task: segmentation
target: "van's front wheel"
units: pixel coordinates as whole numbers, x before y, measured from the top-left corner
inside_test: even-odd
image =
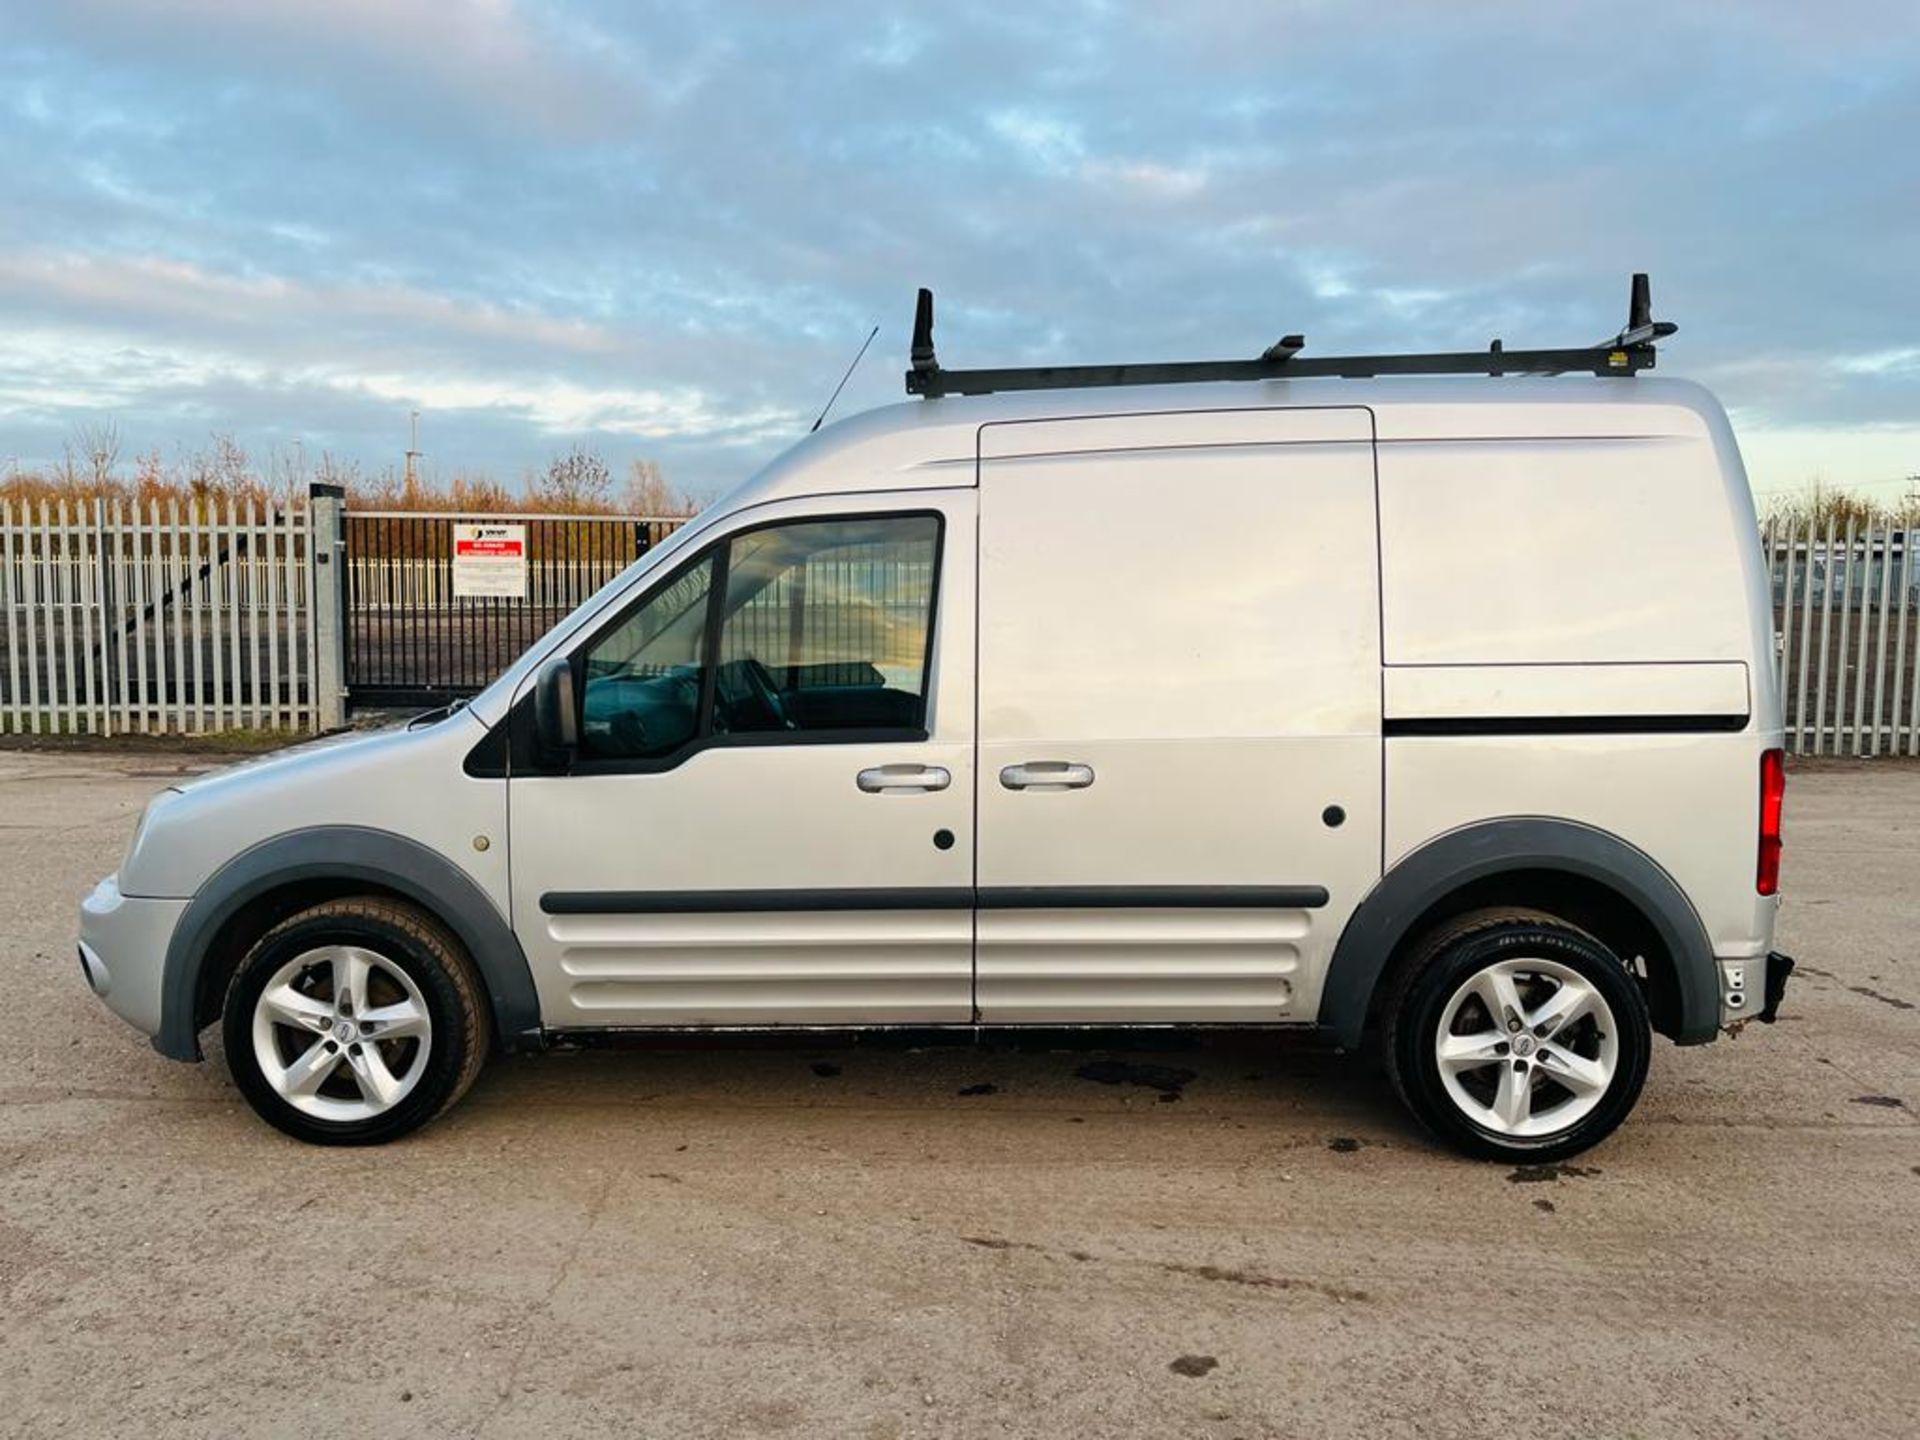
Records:
[[[419,1127],[456,1101],[476,1077],[490,1045],[490,1020],[471,966],[457,941],[435,920],[407,905],[374,896],[327,902],[290,917],[263,936],[244,959],[231,982],[224,1008],[223,1029],[228,1066],[238,1087],[262,1118],[294,1137],[321,1144],[372,1144],[394,1139]]]
[[[1653,1035],[1644,996],[1620,960],[1592,935],[1545,915],[1518,910],[1465,915],[1426,940],[1388,1001],[1386,1051],[1393,1084],[1417,1117],[1457,1147],[1476,1156],[1546,1162],[1579,1153],[1611,1133],[1634,1107],[1644,1082]]]

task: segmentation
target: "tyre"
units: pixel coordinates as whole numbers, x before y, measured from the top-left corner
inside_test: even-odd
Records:
[[[263,935],[240,964],[229,986],[223,1013],[224,1048],[234,1082],[261,1118],[292,1136],[318,1144],[379,1144],[410,1133],[453,1104],[473,1083],[490,1047],[491,1021],[477,977],[461,946],[437,921],[408,905],[373,896],[327,902],[294,915]]]
[[[1451,921],[1421,943],[1387,998],[1384,1041],[1388,1070],[1396,1090],[1418,1119],[1453,1146],[1475,1157],[1544,1163],[1578,1154],[1610,1134],[1630,1113],[1643,1087],[1652,1043],[1650,1016],[1640,986],[1618,956],[1590,934],[1538,911],[1480,911]]]

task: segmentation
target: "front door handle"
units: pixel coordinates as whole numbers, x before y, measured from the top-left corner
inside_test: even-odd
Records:
[[[1000,772],[1000,783],[1009,790],[1039,789],[1044,790],[1061,790],[1085,788],[1094,783],[1095,775],[1091,765],[1062,761],[1031,761],[1004,767]]]
[[[889,764],[858,771],[856,782],[860,790],[867,793],[881,793],[891,791],[942,791],[951,784],[951,774],[945,767],[914,764]]]

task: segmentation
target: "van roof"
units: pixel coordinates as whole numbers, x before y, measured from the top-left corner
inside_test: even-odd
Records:
[[[1708,390],[1690,381],[1640,376],[1634,378],[1578,376],[1320,378],[1019,392],[906,401],[851,416],[801,440],[725,498],[725,509],[797,495],[955,486],[968,483],[983,426],[1018,422],[1272,408],[1358,407],[1371,411],[1377,441],[1614,438],[1672,436],[1731,439],[1724,412]]]

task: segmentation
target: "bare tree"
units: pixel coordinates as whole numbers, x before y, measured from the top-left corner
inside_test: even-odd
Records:
[[[533,477],[533,492],[543,505],[562,513],[587,513],[606,509],[612,485],[612,475],[604,459],[592,451],[576,445],[565,454],[554,458],[544,473]]]
[[[447,491],[446,499],[452,509],[472,513],[499,513],[516,509],[515,498],[507,486],[490,476],[483,473],[461,471],[454,474]]]
[[[363,469],[358,461],[335,456],[331,451],[323,449],[315,467],[314,478],[315,483],[349,487],[359,480]]]
[[[1920,494],[1887,498],[1829,485],[1816,474],[1801,491],[1774,495],[1768,501],[1762,519],[1781,528],[1804,526],[1818,532],[1829,525],[1842,532],[1851,524],[1871,532],[1876,527],[1909,527],[1920,523]]]
[[[249,454],[230,433],[220,432],[212,436],[214,448],[212,460],[214,474],[221,489],[229,495],[240,495],[258,488],[258,483],[251,471]]]
[[[630,462],[623,500],[626,513],[649,517],[679,517],[693,514],[699,508],[692,500],[667,481],[658,462],[645,458],[636,458]]]
[[[189,492],[199,500],[214,496],[233,497],[250,493],[257,487],[249,471],[249,456],[230,433],[215,433],[210,436],[211,448],[195,450],[184,454],[182,463]]]
[[[267,491],[285,504],[297,503],[307,493],[308,473],[303,442],[297,437],[286,450],[276,443],[269,448],[264,478]]]
[[[108,419],[77,423],[74,428],[74,445],[85,461],[92,491],[101,493],[112,487],[122,448],[122,436],[116,421]]]
[[[500,482],[481,467],[461,468],[445,479],[416,472],[410,485],[398,463],[372,468],[317,447],[311,456],[297,440],[291,453],[282,445],[268,445],[258,463],[231,433],[213,433],[203,445],[138,449],[114,421],[74,424],[56,457],[30,466],[0,454],[0,499],[21,503],[120,499],[141,507],[179,505],[190,515],[225,511],[232,502],[303,504],[308,480],[341,486],[357,508],[430,512],[467,511],[483,514],[529,510],[554,514],[609,515],[618,504],[625,512],[672,520],[696,513],[700,504],[667,481],[658,462],[643,458],[627,463],[618,482],[607,461],[590,449],[577,445],[542,468],[526,468],[518,484]]]
[[[164,464],[157,446],[135,456],[135,481],[131,497],[137,506],[145,508],[178,493],[177,483]]]

